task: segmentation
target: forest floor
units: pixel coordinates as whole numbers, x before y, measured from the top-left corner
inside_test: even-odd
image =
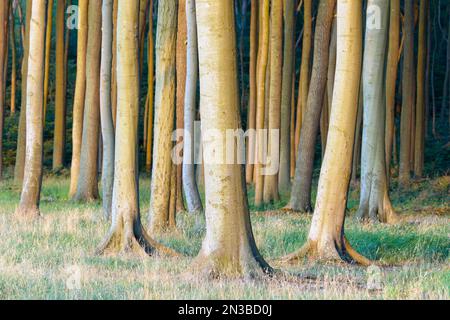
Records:
[[[43,218],[35,222],[21,222],[12,217],[20,197],[19,188],[8,182],[0,184],[0,299],[370,299],[450,299],[450,209],[449,196],[450,176],[414,183],[407,191],[392,191],[392,199],[396,209],[403,219],[397,226],[361,224],[353,218],[358,204],[358,191],[352,190],[349,199],[349,217],[346,223],[346,234],[356,249],[367,257],[387,266],[380,269],[343,265],[322,265],[309,261],[283,268],[286,272],[285,276],[251,281],[238,280],[192,281],[182,277],[200,248],[205,229],[203,217],[179,214],[177,221],[179,230],[157,239],[183,254],[185,258],[137,257],[98,257],[93,253],[107,232],[108,224],[102,219],[100,203],[81,204],[68,201],[68,180],[64,178],[47,177],[44,182],[41,207]],[[310,215],[288,214],[280,210],[285,202],[266,208],[267,212],[253,213],[252,220],[257,243],[264,257],[270,262],[299,248],[305,241],[311,219]],[[143,219],[145,224],[149,203],[149,180],[145,177],[141,182],[141,196]]]

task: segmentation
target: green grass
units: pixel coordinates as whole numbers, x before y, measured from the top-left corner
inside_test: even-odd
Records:
[[[256,281],[249,281],[224,279],[215,281],[189,280],[183,275],[189,273],[190,263],[199,251],[204,233],[204,217],[194,217],[183,214],[178,215],[178,231],[157,239],[183,254],[183,258],[172,259],[168,258],[99,257],[92,255],[107,231],[108,225],[102,218],[100,203],[82,204],[68,200],[68,179],[59,177],[48,177],[44,183],[41,208],[44,218],[36,222],[26,223],[15,220],[13,214],[19,200],[19,189],[9,182],[0,185],[0,299],[450,299],[450,210],[448,201],[449,177],[415,183],[409,190],[402,192],[394,189],[392,196],[395,207],[404,219],[399,225],[361,225],[352,218],[358,204],[358,191],[352,190],[349,197],[349,217],[346,223],[346,234],[356,249],[369,258],[390,266],[382,269],[383,288],[374,292],[367,288],[368,273],[366,268],[343,265],[322,265],[306,261],[299,265],[288,267],[286,276]],[[256,240],[263,255],[268,261],[272,261],[298,248],[305,242],[311,220],[310,216],[284,213],[279,210],[286,204],[286,196],[281,202],[261,209],[269,211],[253,213],[252,218]],[[150,183],[145,177],[141,182],[141,201],[144,226],[146,223],[149,203]],[[81,279],[81,287],[71,290],[70,281],[79,272]],[[254,191],[249,190],[250,200]]]

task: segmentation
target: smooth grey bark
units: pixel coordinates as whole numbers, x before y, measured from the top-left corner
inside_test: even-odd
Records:
[[[279,189],[281,192],[285,192],[289,190],[291,186],[290,171],[290,121],[293,89],[292,82],[292,74],[294,71],[294,33],[295,7],[294,0],[286,0],[284,6],[284,44],[282,86],[281,118],[280,137],[280,159],[279,182]]]
[[[309,95],[304,117],[297,160],[296,169],[289,208],[295,211],[306,212],[312,212],[311,195],[312,178],[315,152],[314,151],[319,129],[320,119],[327,82],[327,73],[329,61],[329,49],[334,12],[336,0],[321,0],[319,7],[315,36],[314,51],[314,58]]]
[[[357,215],[360,220],[368,217],[372,220],[380,220],[387,223],[394,215],[387,193],[387,179],[385,157],[385,103],[386,99],[384,82],[385,76],[385,63],[387,44],[389,2],[385,0],[369,0],[368,7],[374,6],[380,9],[380,15],[381,23],[379,28],[374,28],[370,25],[371,21],[367,21],[363,67],[363,126],[361,168],[361,191],[360,206]]]
[[[198,58],[197,35],[195,0],[186,0],[186,7],[187,29],[187,62],[185,99],[184,124],[186,134],[184,140],[183,167],[183,175],[182,179],[186,202],[188,210],[191,213],[202,211],[203,209],[195,177],[194,150],[194,127],[196,112],[196,100],[198,76]]]
[[[100,114],[103,146],[102,169],[102,184],[103,206],[103,210],[105,218],[109,219],[111,211],[114,174],[114,159],[115,145],[114,128],[112,116],[111,91],[112,46],[113,28],[113,0],[103,0],[102,11],[102,38],[101,65],[100,96]]]

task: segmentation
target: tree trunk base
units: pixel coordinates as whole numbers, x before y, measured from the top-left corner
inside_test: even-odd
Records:
[[[14,215],[17,220],[22,221],[32,221],[41,219],[43,217],[40,212],[41,211],[37,208],[21,208],[19,207],[16,211]]]
[[[127,231],[122,227],[116,227],[111,231],[100,246],[95,253],[97,255],[115,255],[119,254],[145,256],[152,256],[161,254],[162,255],[175,257],[179,255],[178,253],[158,243],[150,237],[147,234],[141,227],[137,233],[129,227]]]
[[[278,261],[281,264],[295,264],[300,262],[301,260],[306,259],[323,263],[346,263],[355,264],[363,266],[369,266],[374,264],[373,262],[356,252],[349,243],[345,237],[341,246],[336,245],[332,248],[328,248],[319,250],[317,243],[310,240],[301,248],[297,251],[289,255],[282,258]]]
[[[360,206],[356,215],[356,218],[360,221],[368,221],[372,223],[383,223],[393,225],[398,223],[401,219],[395,211],[391,205],[390,201],[383,200],[382,203],[375,205],[377,206],[371,205]]]
[[[252,257],[248,257],[239,261],[230,261],[218,255],[217,256],[200,254],[194,261],[192,264],[189,272],[185,274],[188,277],[203,278],[211,280],[225,278],[241,278],[250,280],[263,278],[271,276],[274,274],[274,270],[263,261],[259,261],[258,258]]]
[[[304,205],[300,206],[296,206],[294,207],[290,204],[288,205],[281,210],[285,212],[298,213],[313,214],[314,211],[311,204]]]

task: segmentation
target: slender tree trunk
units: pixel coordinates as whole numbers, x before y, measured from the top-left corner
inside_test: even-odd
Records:
[[[117,58],[116,54],[117,50],[117,27],[118,5],[118,0],[114,0],[113,7],[113,42],[112,46],[113,50],[112,59],[112,64],[111,87],[111,93],[112,113],[114,127],[116,124],[117,102],[117,78],[116,74],[117,64]]]
[[[271,44],[270,65],[269,97],[268,110],[268,124],[269,136],[268,140],[269,160],[266,166],[269,171],[265,177],[264,190],[264,202],[267,203],[280,200],[278,184],[279,161],[280,159],[280,138],[279,134],[281,122],[281,105],[283,56],[283,2],[276,0],[271,4],[271,25],[270,40]],[[277,135],[273,133],[278,132]]]
[[[352,173],[351,182],[355,187],[358,183],[359,174],[358,176],[361,163],[362,136],[363,126],[363,110],[364,104],[363,89],[363,82],[361,81],[359,92],[359,99],[358,104],[356,125],[354,145],[352,165]]]
[[[392,152],[395,135],[394,137],[395,119],[395,103],[396,87],[398,68],[398,61],[400,41],[400,0],[391,0],[390,5],[389,39],[386,75],[386,142],[385,140],[386,148],[386,168],[388,179],[390,176],[390,171],[392,160]]]
[[[171,139],[174,126],[175,104],[176,68],[176,40],[177,18],[177,7],[175,1],[164,1],[159,3],[158,8],[158,19],[156,49],[156,61],[155,132],[153,152],[153,176],[151,186],[150,217],[150,231],[157,233],[161,232],[168,226],[169,216],[170,187],[172,163],[171,153],[173,144]]]
[[[26,22],[22,63],[21,78],[21,102],[20,117],[19,122],[17,143],[16,154],[16,159],[14,177],[15,183],[21,185],[23,180],[24,174],[25,159],[26,145],[26,100],[27,84],[28,66],[29,44],[29,34],[31,18],[31,9],[32,5],[31,0],[26,0]]]
[[[210,277],[231,276],[255,277],[272,271],[270,267],[263,259],[259,253],[254,240],[247,203],[243,167],[237,164],[211,164],[208,159],[205,165],[206,207],[207,232],[200,252],[193,265],[193,270]],[[216,130],[220,134],[204,142],[205,152],[213,150],[219,150],[224,142],[219,136],[225,137],[226,130],[237,130],[239,125],[238,86],[236,59],[233,1],[197,0],[196,4],[198,24],[201,97],[201,105],[202,131]]]
[[[413,91],[415,86],[414,81],[414,5],[413,1],[405,1],[405,24],[404,31],[405,35],[404,50],[403,73],[402,72],[403,100],[401,119],[400,144],[400,165],[399,180],[401,185],[405,186],[409,184],[410,180],[411,162],[410,164],[411,152],[411,127],[412,111],[414,103],[414,96]]]
[[[146,25],[147,19],[147,15],[149,7],[149,0],[140,0],[139,24],[139,50],[140,72],[140,76],[142,77],[144,61],[145,38]]]
[[[384,69],[386,53],[388,26],[389,4],[386,0],[368,0],[368,16],[373,8],[378,8],[380,23],[377,28],[373,27],[373,18],[367,20],[365,40],[365,49],[363,69],[363,94],[364,98],[362,154],[361,167],[361,189],[360,206],[357,215],[359,219],[369,218],[373,221],[379,221],[387,223],[391,223],[397,220],[388,195],[388,189],[385,160],[385,96],[384,82],[385,76]]]
[[[99,1],[89,1],[88,14],[88,35],[86,54],[86,87],[83,126],[79,176],[78,181],[77,191],[74,198],[78,201],[90,201],[98,199],[98,163],[100,111],[100,93],[99,89],[100,85],[100,63],[102,35],[101,27],[102,21],[101,17],[102,3]]]
[[[84,105],[86,89],[86,60],[88,29],[88,10],[89,0],[79,0],[78,23],[77,58],[77,72],[75,88],[75,92],[73,110],[72,145],[71,175],[69,196],[74,197],[78,183],[78,179],[80,168],[81,145],[82,141],[83,123]]]
[[[7,51],[8,31],[9,5],[10,5],[9,1],[1,0],[0,3],[0,182],[3,177],[3,137],[4,115],[5,111],[4,107],[5,97],[6,96],[5,91],[6,87],[5,82],[5,75],[7,71],[5,67],[5,61],[6,61],[8,52]]]
[[[260,4],[260,13],[259,47],[257,71],[257,98],[256,119],[257,141],[256,145],[255,178],[255,206],[261,206],[263,202],[264,180],[263,172],[264,152],[264,144],[265,140],[263,132],[265,125],[265,114],[266,78],[268,61],[269,45],[269,22],[270,18],[269,11],[269,0],[263,0]]]
[[[280,145],[280,159],[279,182],[280,191],[284,193],[289,191],[291,185],[290,174],[290,126],[291,106],[292,96],[294,95],[292,85],[292,79],[294,71],[294,57],[295,53],[294,46],[294,34],[295,29],[294,25],[295,7],[295,0],[289,0],[284,2],[284,44],[282,86],[281,118]]]
[[[153,134],[154,108],[154,51],[153,28],[153,0],[150,0],[149,26],[148,39],[148,52],[147,50],[148,58],[148,89],[147,98],[148,108],[147,120],[146,157],[146,169],[149,173],[151,171],[152,163],[152,156]]]
[[[138,59],[139,49],[137,33],[139,5],[139,0],[118,1],[118,29],[121,31],[117,33],[117,67],[118,105],[116,138],[117,146],[115,153],[115,171],[112,210],[112,225],[106,238],[97,251],[98,254],[139,253],[154,254],[156,250],[162,253],[174,254],[171,250],[164,248],[148,236],[141,223],[139,203],[139,190],[137,160],[137,149],[139,105],[139,64]]]
[[[102,38],[101,61],[100,104],[103,154],[102,161],[102,181],[103,209],[105,218],[109,219],[111,213],[114,173],[114,156],[115,150],[114,127],[112,118],[111,99],[111,77],[112,57],[113,9],[113,0],[104,0],[102,6]]]
[[[257,81],[256,76],[258,52],[258,6],[258,1],[254,0],[251,0],[251,11],[250,34],[250,49],[249,92],[249,102],[248,113],[247,130],[255,130],[256,126],[256,115],[257,93]],[[250,184],[254,182],[254,170],[255,148],[255,136],[250,136],[247,145],[246,183]]]
[[[304,115],[307,103],[309,88],[310,65],[312,37],[312,0],[304,0],[304,20],[302,56],[298,94],[296,123],[295,142],[295,154],[297,157],[298,153],[300,140],[301,130],[303,123]]]
[[[9,26],[10,32],[10,39],[12,62],[11,60],[12,65],[11,76],[11,90],[10,107],[11,115],[15,114],[16,106],[16,102],[17,80],[17,57],[16,46],[15,23],[15,19],[14,12],[13,8],[10,8],[10,28]]]
[[[299,150],[293,187],[291,194],[290,206],[294,211],[308,212],[312,212],[311,198],[312,176],[313,176],[315,148],[319,127],[321,113],[326,89],[328,64],[329,60],[329,46],[331,34],[331,30],[336,2],[333,0],[322,0],[319,6],[319,10],[316,27],[314,49],[314,60],[312,70],[311,85],[304,117],[300,140]]]
[[[365,265],[371,264],[368,260],[354,251],[346,239],[344,233],[345,214],[348,190],[350,180],[352,156],[360,79],[362,47],[362,1],[340,0],[337,3],[337,57],[336,74],[329,132],[326,152],[320,176],[317,199],[314,215],[307,243],[301,250],[283,259],[288,262],[295,261],[308,255],[324,261],[346,261],[359,263]]]
[[[64,42],[65,26],[65,14],[66,0],[58,1],[57,6],[56,31],[56,79],[55,108],[54,146],[53,147],[53,170],[57,170],[63,167],[64,161],[65,135],[65,116],[66,112],[65,101],[65,66],[64,61],[65,51],[64,47],[65,41]]]
[[[185,131],[183,161],[183,180],[184,192],[189,213],[200,212],[203,208],[195,178],[195,168],[194,137],[194,127],[196,112],[196,102],[198,75],[198,59],[197,36],[197,27],[195,5],[195,0],[186,0],[187,27],[187,70],[186,91],[184,107],[184,125]]]
[[[425,88],[429,84],[425,82],[426,73],[427,45],[427,11],[428,1],[420,1],[419,36],[417,78],[417,92],[415,128],[415,143],[414,170],[415,176],[419,178],[423,176],[424,164],[425,126],[425,107],[426,103]]]
[[[184,110],[186,83],[186,74],[187,44],[187,32],[186,9],[186,0],[178,0],[178,17],[176,59],[176,130],[184,130]],[[182,163],[175,165],[176,174],[175,189],[176,212],[180,212],[185,211],[182,187]],[[177,138],[176,144],[180,146],[184,146],[184,140],[181,136]],[[182,159],[183,154],[180,154],[181,158]]]
[[[28,217],[34,217],[39,215],[39,206],[42,181],[43,129],[42,123],[43,111],[44,77],[44,71],[42,67],[44,63],[45,42],[46,6],[44,1],[32,1],[32,14],[29,35],[29,55],[27,87],[26,99],[27,113],[27,135],[25,169],[24,181],[22,191],[21,198],[17,214]]]
[[[51,50],[53,23],[52,24],[53,18],[53,14],[54,0],[49,0],[47,6],[47,18],[46,33],[45,56],[45,64],[44,87],[44,117],[43,121],[45,124],[45,117],[47,109],[48,103],[49,82],[50,76],[50,64]]]

